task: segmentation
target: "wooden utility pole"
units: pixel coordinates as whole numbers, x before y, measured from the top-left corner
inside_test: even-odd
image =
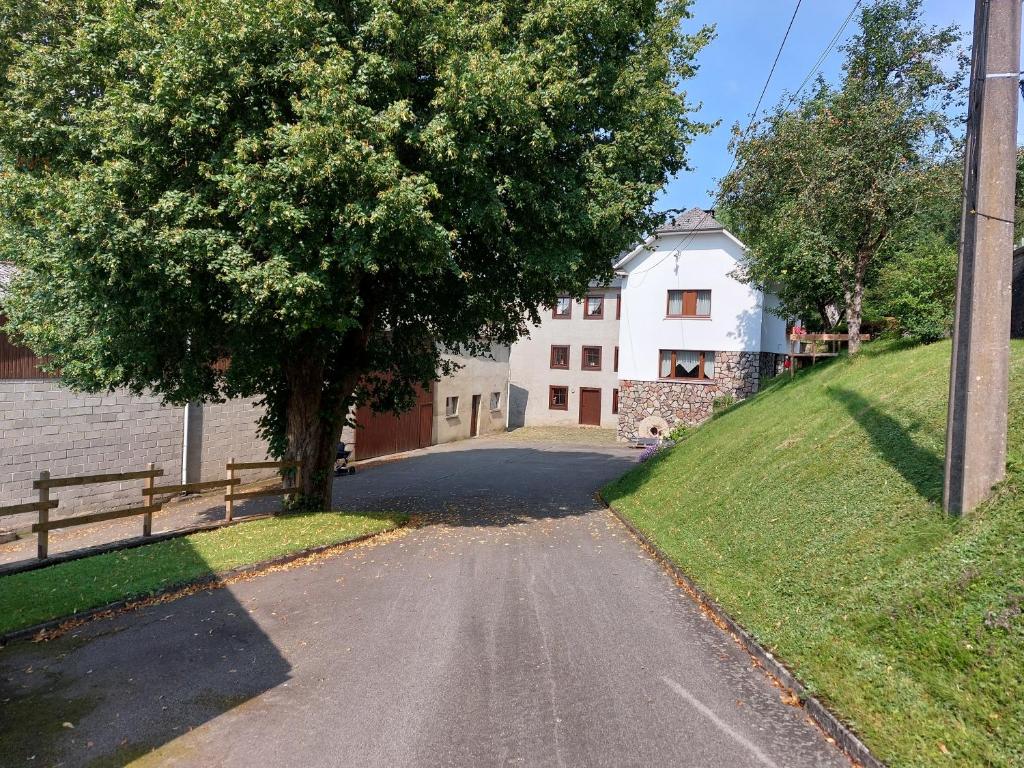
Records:
[[[965,163],[964,196],[950,388],[943,503],[946,511],[957,516],[968,512],[989,495],[993,486],[1004,478],[1006,461],[1009,352],[1017,121],[1020,56],[1021,0],[976,0]]]

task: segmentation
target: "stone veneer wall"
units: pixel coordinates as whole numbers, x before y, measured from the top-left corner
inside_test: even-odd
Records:
[[[741,352],[715,352],[715,380],[707,383],[660,380],[659,381],[621,380],[619,391],[619,417],[617,435],[620,440],[649,436],[650,428],[655,427],[661,432],[669,431],[678,424],[697,425],[712,416],[714,399],[727,395],[741,400],[757,392],[762,379],[770,378],[780,371],[784,356],[771,353]]]

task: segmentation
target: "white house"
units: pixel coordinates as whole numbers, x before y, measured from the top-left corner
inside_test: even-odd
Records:
[[[540,308],[541,322],[512,346],[510,361],[509,423],[512,428],[527,425],[585,425],[615,428],[617,423],[620,287],[618,279],[606,286],[593,285],[583,301],[561,296],[555,307]]]
[[[679,423],[696,424],[710,416],[714,399],[727,395],[740,399],[757,392],[761,381],[778,373],[786,351],[786,321],[769,311],[778,300],[735,278],[743,260],[744,246],[709,212],[693,208],[657,230],[653,236],[618,260],[615,267],[622,282],[622,304],[619,334],[618,436],[623,440],[666,432]]]

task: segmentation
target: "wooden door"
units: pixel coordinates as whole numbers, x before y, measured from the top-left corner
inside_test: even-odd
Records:
[[[473,395],[472,398],[471,421],[470,428],[470,437],[475,437],[478,433],[478,425],[481,400],[481,395]]]
[[[411,450],[432,444],[432,388],[424,389],[417,388],[417,406],[399,415],[375,412],[367,406],[362,406],[357,410],[356,419],[358,426],[355,432],[355,458],[359,460]],[[424,431],[423,407],[430,409],[430,427]]]
[[[589,425],[600,426],[601,420],[601,390],[596,388],[580,388],[580,399],[579,422],[582,425]]]
[[[433,404],[424,404],[419,406],[419,447],[425,447],[432,444],[433,428]]]

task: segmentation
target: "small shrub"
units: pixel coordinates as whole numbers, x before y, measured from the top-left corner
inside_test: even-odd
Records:
[[[676,425],[671,431],[668,436],[673,443],[678,443],[687,437],[692,428],[690,426],[681,423]]]
[[[718,415],[734,405],[736,403],[736,399],[731,395],[722,395],[714,399],[712,403],[712,410],[714,415]]]

